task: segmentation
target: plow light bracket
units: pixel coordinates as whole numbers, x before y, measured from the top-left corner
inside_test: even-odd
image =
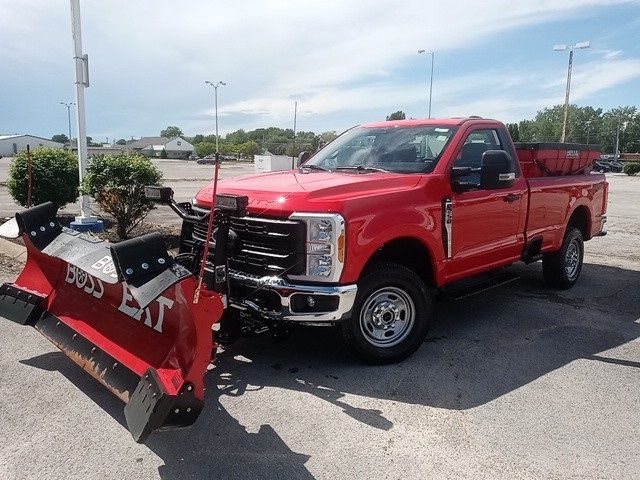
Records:
[[[216,208],[226,212],[238,215],[245,215],[248,204],[248,196],[241,196],[225,194],[220,194],[216,196]]]
[[[160,203],[169,203],[173,198],[174,191],[170,187],[160,186],[145,186],[145,197],[150,200]]]

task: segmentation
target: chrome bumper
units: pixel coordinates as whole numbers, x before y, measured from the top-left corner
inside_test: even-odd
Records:
[[[351,311],[355,300],[357,289],[357,285],[327,286],[291,284],[278,277],[255,277],[232,271],[229,274],[231,282],[238,282],[244,285],[260,290],[268,290],[276,293],[280,301],[280,311],[266,309],[258,305],[249,298],[238,299],[233,297],[229,303],[234,308],[254,313],[267,318],[311,324],[318,324],[327,325],[347,318]],[[292,299],[297,295],[316,298],[323,296],[333,297],[337,299],[337,308],[330,311],[296,312],[292,308]]]

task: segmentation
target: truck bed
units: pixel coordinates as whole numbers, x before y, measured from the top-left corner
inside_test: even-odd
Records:
[[[583,234],[586,240],[597,234],[601,229],[603,219],[606,212],[607,192],[607,183],[603,174],[585,174],[581,175],[563,175],[529,178],[527,180],[529,195],[529,210],[525,234],[528,243],[536,237],[542,237],[542,252],[557,250],[561,246],[566,226],[570,216],[578,209],[586,216],[587,224],[586,230]]]

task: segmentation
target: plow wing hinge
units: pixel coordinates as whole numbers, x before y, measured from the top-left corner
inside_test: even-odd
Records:
[[[155,369],[149,369],[139,382],[124,410],[127,426],[136,442],[143,442],[148,435],[156,429],[185,427],[194,423],[202,410],[203,402],[195,397],[193,385],[187,384],[179,395],[169,395],[164,389]]]
[[[21,325],[34,325],[44,312],[41,306],[43,298],[37,295],[18,288],[10,284],[5,283],[0,288],[0,316],[4,317]]]
[[[20,234],[27,234],[35,247],[41,250],[49,244],[62,230],[61,225],[56,220],[57,208],[52,202],[47,202],[18,213],[15,216],[20,230]]]

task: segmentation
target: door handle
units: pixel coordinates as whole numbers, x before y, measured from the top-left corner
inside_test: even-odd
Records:
[[[521,197],[521,195],[520,194],[516,194],[510,193],[504,197],[504,201],[508,203],[512,203],[520,199]]]

